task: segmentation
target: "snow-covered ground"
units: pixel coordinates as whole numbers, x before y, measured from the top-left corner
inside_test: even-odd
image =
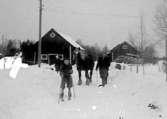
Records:
[[[67,101],[67,90],[65,90],[65,101],[58,104],[58,100],[60,80],[60,76],[54,70],[50,70],[49,66],[42,64],[41,69],[36,66],[30,66],[27,68],[21,68],[18,73],[16,79],[12,79],[9,75],[9,69],[1,70],[0,71],[0,119],[160,119],[167,119],[167,83],[165,80],[165,75],[163,72],[159,72],[158,65],[148,65],[144,67],[144,74],[143,69],[140,65],[139,69],[139,73],[136,73],[136,66],[126,67],[126,69],[121,71],[117,70],[112,66],[110,68],[108,82],[108,86],[99,88],[98,85],[102,82],[97,71],[94,71],[93,76],[93,83],[89,86],[85,86],[85,79],[83,76],[83,85],[79,86],[77,85],[78,75],[74,65],[73,81],[74,79],[74,87],[72,91],[74,96],[71,101]]]

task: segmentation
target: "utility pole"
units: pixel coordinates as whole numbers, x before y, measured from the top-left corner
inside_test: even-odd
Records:
[[[141,58],[143,61],[142,60],[143,73],[144,75],[144,57],[143,44],[144,37],[143,26],[143,15],[141,15],[140,18],[140,25],[141,35],[140,48],[141,54]]]
[[[167,80],[167,37],[166,35],[165,44],[165,55],[166,53],[165,62],[165,68],[166,78],[166,82]]]
[[[39,0],[39,35],[38,48],[38,67],[40,67],[41,63],[41,40],[42,26],[42,0]]]

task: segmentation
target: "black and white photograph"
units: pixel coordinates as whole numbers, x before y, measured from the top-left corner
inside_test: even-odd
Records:
[[[167,26],[167,0],[0,0],[0,93],[0,119],[167,119]]]

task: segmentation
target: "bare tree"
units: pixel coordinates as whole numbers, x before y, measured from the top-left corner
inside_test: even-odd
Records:
[[[167,37],[167,0],[164,0],[162,5],[161,3],[157,8],[156,14],[155,17],[155,22],[157,26],[158,30],[158,33],[161,33],[159,34],[165,38]]]
[[[129,35],[128,40],[131,45],[135,48],[137,49],[140,54],[140,56],[143,60],[145,62],[153,62],[151,60],[155,57],[156,53],[155,49],[155,45],[149,42],[148,40],[144,39],[142,41],[133,35],[134,34],[129,33]]]
[[[167,61],[167,0],[163,0],[163,4],[160,5],[157,9],[156,15],[155,18],[156,24],[158,28],[158,30],[160,34],[166,41],[166,44],[165,42],[166,46],[166,50],[165,48],[166,54],[166,58],[165,58],[167,63]],[[166,71],[166,82],[167,80],[167,70]],[[167,64],[166,62],[166,68],[167,68]]]
[[[149,44],[149,42],[145,39],[144,38],[141,42],[141,39],[140,39],[136,36],[130,33],[129,34],[128,39],[129,43],[141,53],[143,50],[144,52],[144,50]]]
[[[129,33],[128,40],[129,42],[134,48],[139,49],[139,40],[131,33]]]
[[[156,53],[154,45],[151,44],[144,49],[143,58],[145,63],[155,63],[155,55]]]
[[[107,45],[105,45],[102,49],[102,53],[104,54],[110,51],[109,50],[109,49]]]
[[[102,53],[102,51],[98,44],[96,43],[93,45],[84,44],[82,41],[84,41],[82,39],[78,39],[76,42],[84,48],[88,54],[92,56],[94,60],[97,60],[98,56]],[[106,50],[106,49],[105,48],[105,50]]]

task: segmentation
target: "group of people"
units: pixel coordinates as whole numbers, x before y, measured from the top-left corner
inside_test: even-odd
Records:
[[[61,62],[60,69],[60,73],[61,79],[60,90],[59,99],[62,101],[64,101],[64,90],[67,85],[68,91],[68,100],[71,100],[72,95],[71,88],[73,87],[73,83],[72,74],[73,73],[72,64],[71,64],[69,59],[65,59]],[[98,58],[98,61],[95,69],[97,70],[95,71],[99,70],[100,77],[102,80],[102,84],[98,85],[100,86],[104,86],[103,87],[107,84],[108,72],[110,64],[110,59],[108,55],[104,54],[102,55]]]

